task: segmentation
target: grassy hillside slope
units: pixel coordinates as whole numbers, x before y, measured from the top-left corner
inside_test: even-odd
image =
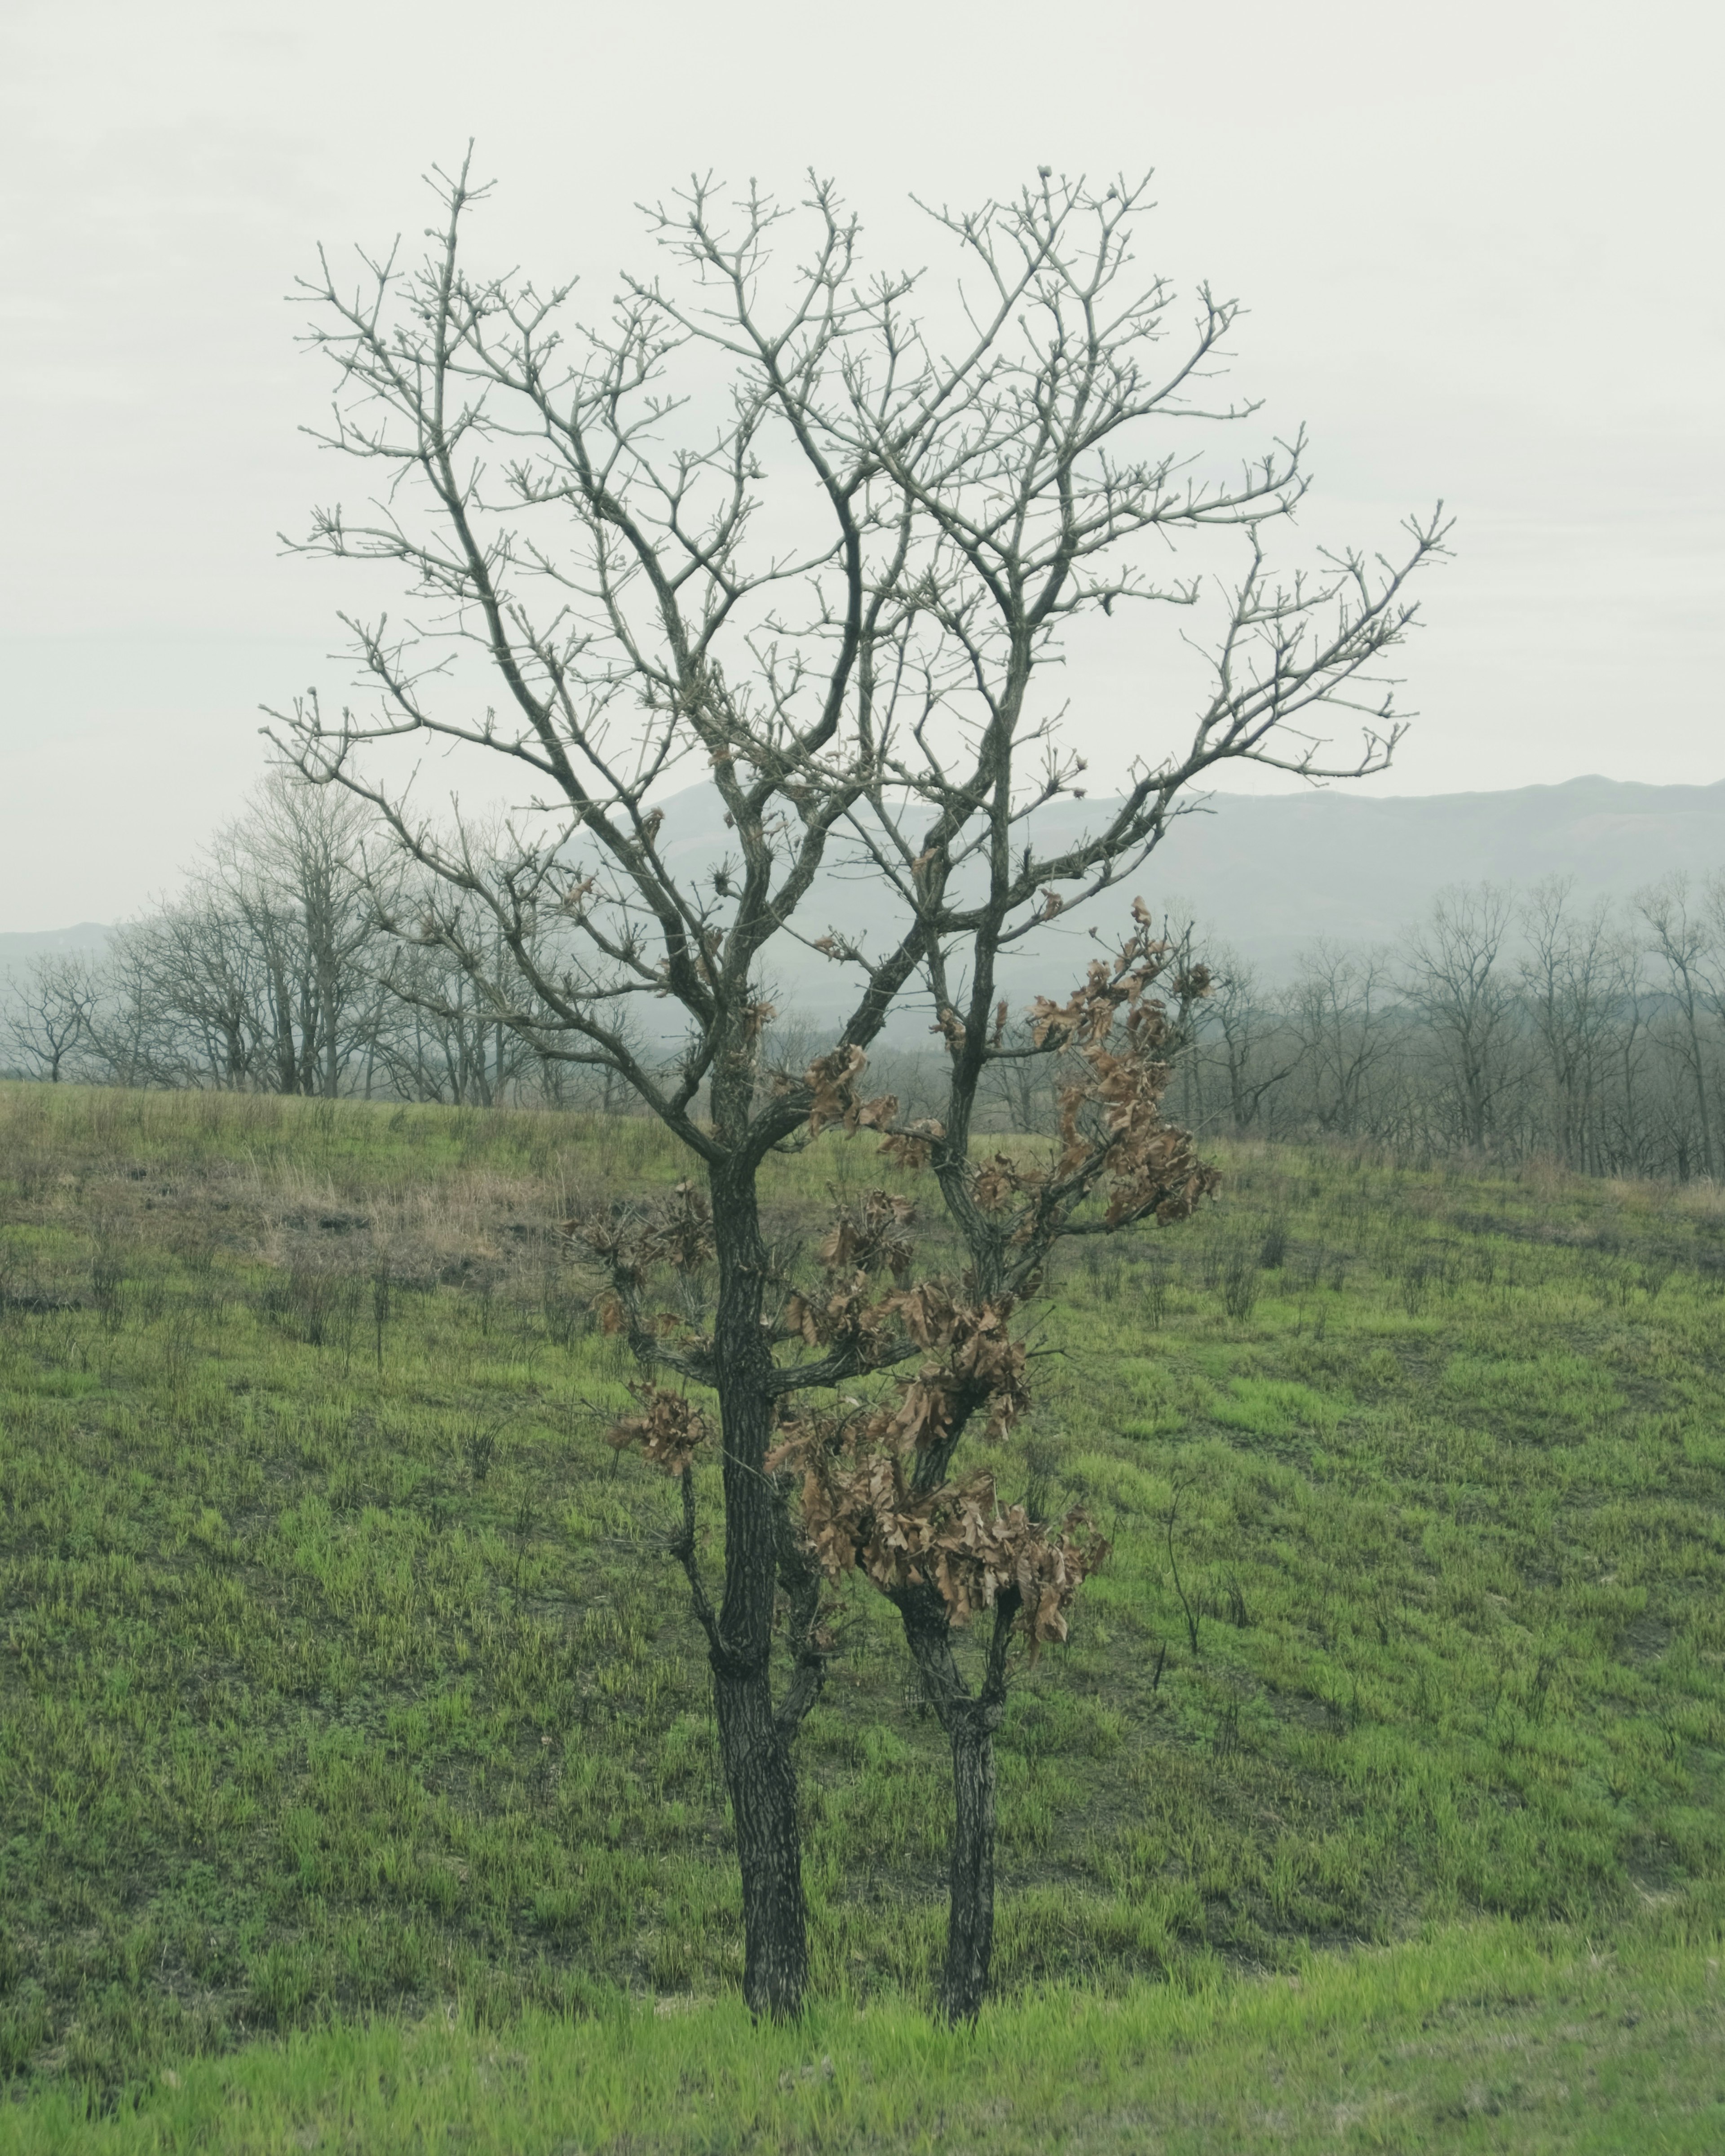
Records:
[[[64,2107],[149,2089],[148,2117],[321,2056],[329,2087],[418,2086],[388,2047],[426,2046],[475,2089],[495,2054],[562,2071],[577,2053],[521,2010],[634,2031],[641,2062],[674,2025],[695,2063],[760,2080],[734,2041],[740,1933],[701,1656],[661,1541],[670,1488],[601,1440],[626,1370],[550,1230],[575,1200],[670,1178],[675,1164],[649,1126],[558,1116],[0,1087],[0,2064],[19,2095],[0,2128],[40,2136]],[[1363,2042],[1364,2073],[1424,2115],[1509,2118],[1511,2082],[1561,2109],[1602,2070],[1643,2110],[1660,2086],[1680,2120],[1712,2106],[1725,1742],[1725,1203],[1712,1194],[1372,1166],[1333,1155],[1258,1152],[1230,1158],[1226,1199],[1199,1225],[1086,1250],[1037,1317],[1039,1410],[999,1460],[1004,1492],[1099,1513],[1117,1553],[1084,1599],[1072,1647],[1019,1674],[1002,1743],[1001,2017],[983,2030],[1112,2028],[1095,2058],[1157,2060],[1205,2020],[1217,2097],[1275,2118],[1271,2064],[1337,2133],[1325,2073]],[[939,1943],[947,1777],[885,1606],[857,1594],[840,1661],[800,1745],[820,2010],[862,2046],[910,2043]],[[789,2053],[708,2146],[783,2143],[819,2093]],[[806,1230],[824,1183],[875,1180],[870,1152],[835,1139],[783,1174],[778,1229]],[[1462,2035],[1502,2012],[1538,2071],[1464,2071]],[[1291,2000],[1368,1996],[1376,1971],[1401,1970],[1358,2027],[1338,2008],[1319,2047]],[[381,2011],[398,2018],[370,2033],[295,2036],[331,2048],[186,2061]],[[910,2147],[926,2123],[861,2106],[829,2122]],[[1091,2071],[1098,2124],[1132,2111],[1132,2087]],[[953,2118],[994,2100],[952,2050]],[[1666,2041],[1625,2025],[1657,1990]],[[1048,1984],[1081,1986],[1083,2012],[1043,1998]]]

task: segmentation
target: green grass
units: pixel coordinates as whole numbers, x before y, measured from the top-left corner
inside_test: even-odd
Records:
[[[536,2146],[583,2058],[613,2075],[728,2074],[711,2130],[669,2102],[659,2147],[793,2146],[817,2130],[916,2147],[918,2075],[982,2133],[995,2074],[1013,2082],[989,2145],[1032,2147],[1038,2073],[1080,2069],[1100,2147],[1142,2100],[1168,2146],[1250,2146],[1285,2109],[1312,2147],[1409,2145],[1393,2118],[1450,2119],[1457,2146],[1705,2146],[1704,2141],[1552,2139],[1594,2082],[1702,2117],[1712,1928],[1725,1866],[1724,1203],[1713,1195],[1257,1149],[1230,1155],[1225,1201],[1200,1224],[1074,1255],[1036,1319],[1036,1414],[998,1463],[1004,1492],[1089,1505],[1117,1549],[1082,1600],[1072,1646],[1019,1673],[1002,1743],[999,2008],[971,2051],[919,2034],[942,1936],[946,1763],[884,1605],[857,1594],[840,1661],[800,1744],[819,2014],[814,2031],[737,2042],[740,1922],[702,1655],[662,1541],[672,1492],[602,1441],[627,1371],[547,1230],[575,1202],[680,1172],[652,1127],[575,1117],[0,1086],[0,2068],[18,2092],[0,2144],[94,2107],[124,2147],[249,2089],[253,2124],[214,2133],[219,2145],[268,2147],[280,2111],[367,2148],[434,2102],[499,2134],[486,2060],[522,2056],[519,2146]],[[778,1232],[804,1233],[825,1182],[872,1179],[869,1152],[835,1138],[785,1170],[773,1201]],[[834,2082],[779,2092],[773,2064],[815,2037],[835,2059]],[[1666,2019],[1621,2027],[1644,1985],[1617,1940],[1640,1941]],[[1531,2090],[1521,2139],[1469,2096]],[[602,2143],[624,2095],[542,2145]],[[1498,2074],[1489,2030],[1502,2025],[1533,2063]],[[716,1476],[702,1469],[706,1562],[716,1564]],[[1450,2003],[1424,2051],[1419,1987]],[[1527,1963],[1515,2008],[1491,1972]]]
[[[613,2148],[670,2152],[980,2149],[1014,2156],[1048,2150],[1248,2153],[1412,2150],[1712,2153],[1725,2138],[1725,2005],[1717,1943],[1669,1917],[1631,1928],[1615,1951],[1500,1922],[1450,1928],[1388,1949],[1313,1957],[1285,1976],[1215,1976],[1194,1988],[1137,1984],[1113,1999],[1064,1986],[987,2010],[976,2030],[942,2031],[907,2003],[818,2007],[795,2030],[752,2029],[737,2000],[701,2002],[670,2015],[636,2007],[573,2023],[530,2010],[499,2035],[474,2031],[454,2014],[340,2026],[153,2075],[104,2118],[74,2092],[52,2092],[0,2124],[0,2143],[25,2156],[74,2146],[91,2156],[184,2151],[493,2149],[506,2156]]]

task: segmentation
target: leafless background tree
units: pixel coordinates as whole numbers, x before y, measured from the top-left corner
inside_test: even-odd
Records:
[[[9,984],[5,1015],[5,1038],[21,1074],[57,1083],[68,1075],[83,1075],[84,1065],[80,1052],[89,1044],[90,1024],[100,1003],[101,988],[100,970],[84,952],[48,952],[40,955]]]
[[[1428,922],[1417,927],[1406,941],[1404,992],[1424,1020],[1443,1064],[1448,1091],[1454,1103],[1463,1146],[1482,1151],[1495,1135],[1507,1094],[1517,1075],[1511,1052],[1515,1014],[1515,983],[1506,957],[1512,916],[1509,893],[1487,884],[1440,896]]]

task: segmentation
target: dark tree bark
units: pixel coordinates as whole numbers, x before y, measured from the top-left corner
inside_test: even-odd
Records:
[[[735,1823],[745,1925],[744,1998],[752,2012],[781,2020],[799,2011],[808,1979],[807,1913],[802,1880],[795,1774],[788,1736],[774,1716],[769,1669],[763,1662],[750,1663],[719,1650],[713,1656],[716,1702],[721,1753]]]
[[[774,1362],[762,1318],[768,1255],[760,1230],[754,1174],[726,1168],[711,1175],[715,1243],[720,1276],[714,1336],[715,1373],[721,1413],[722,1463],[726,1527],[724,1599],[710,1635],[721,1755],[733,1809],[745,1917],[745,1998],[752,2013],[783,2017],[798,2011],[807,1981],[808,1953],[792,1740],[801,1712],[788,1722],[774,1707],[771,1655],[773,1608],[780,1568],[782,1503],[763,1467],[773,1424]]]
[[[1009,1590],[997,1603],[987,1666],[981,1688],[973,1695],[953,1654],[949,1614],[939,1594],[925,1584],[894,1595],[922,1688],[948,1740],[952,1760],[953,1812],[948,1866],[949,1902],[947,1943],[938,2005],[942,2017],[955,2023],[974,2020],[988,1989],[993,1933],[997,1778],[993,1742],[1004,1713],[1006,1656],[1019,1608],[1018,1597]]]

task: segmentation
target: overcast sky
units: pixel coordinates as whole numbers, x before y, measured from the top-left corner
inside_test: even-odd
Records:
[[[888,254],[927,259],[907,196],[971,202],[1016,187],[1040,163],[1094,175],[1155,167],[1158,214],[1142,252],[1188,286],[1200,276],[1246,303],[1234,377],[1279,431],[1307,422],[1317,485],[1305,521],[1320,537],[1390,545],[1399,519],[1442,495],[1456,514],[1455,561],[1426,582],[1427,628],[1401,656],[1418,721],[1387,787],[1416,793],[1525,785],[1594,772],[1671,783],[1721,779],[1722,382],[1717,5],[1232,3],[878,0],[865,8],[682,0],[659,5],[288,0],[8,0],[0,49],[5,187],[0,396],[6,513],[0,523],[0,930],[116,919],[165,886],[261,770],[257,706],[345,675],[329,662],[336,608],[373,604],[338,568],[281,558],[276,541],[333,482],[298,433],[326,393],[284,297],[319,243],[380,242],[427,220],[419,174],[477,136],[479,164],[497,179],[488,241],[544,280],[581,270],[599,285],[645,253],[634,205],[701,168],[792,189],[809,164],[835,175]],[[1106,715],[1076,717],[1106,765]]]

